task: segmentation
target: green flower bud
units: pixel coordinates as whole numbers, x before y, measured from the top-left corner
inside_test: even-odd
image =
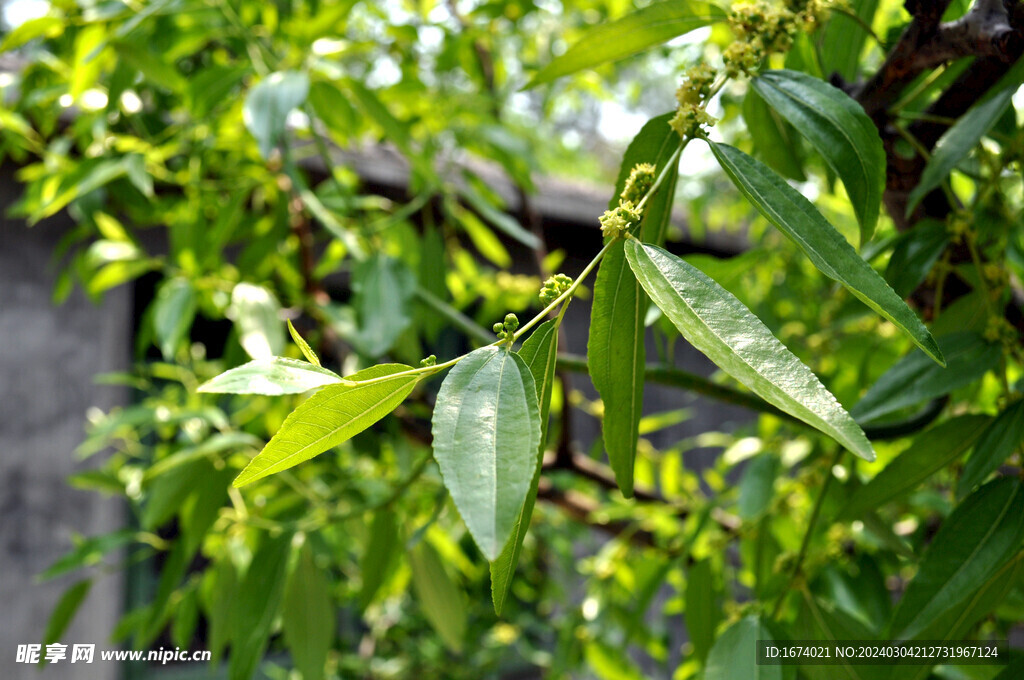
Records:
[[[492,327],[492,331],[499,336],[503,334],[503,324],[499,322],[500,323],[495,323]]]
[[[514,332],[519,326],[519,322],[517,317],[514,313],[510,313],[506,315],[504,322],[504,327],[506,331]]]
[[[564,274],[559,273],[554,276],[547,279],[540,291],[540,300],[544,306],[549,305],[561,295],[570,288],[573,282],[572,278]]]
[[[424,367],[436,366],[436,355],[432,354],[420,361],[420,366]]]

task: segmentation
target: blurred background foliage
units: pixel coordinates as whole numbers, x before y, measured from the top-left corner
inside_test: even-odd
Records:
[[[55,249],[57,305],[78,285],[97,300],[115,285],[139,283],[135,369],[99,379],[132,387],[133,405],[94,414],[78,455],[104,457],[70,484],[123,498],[132,511],[129,527],[110,535],[85,537],[46,576],[99,565],[134,569],[132,607],[111,635],[136,650],[160,644],[211,649],[232,677],[373,678],[595,677],[696,677],[702,670],[718,631],[784,596],[819,490],[832,481],[822,512],[831,521],[858,486],[911,445],[908,437],[876,442],[878,467],[846,458],[836,463],[823,439],[767,414],[731,431],[711,430],[655,449],[648,436],[694,415],[685,408],[645,416],[635,479],[666,502],[630,501],[567,472],[550,473],[551,487],[587,498],[587,522],[555,505],[540,503],[505,613],[494,616],[488,574],[440,482],[425,427],[439,380],[428,383],[394,415],[328,454],[238,491],[229,484],[299,401],[296,397],[222,397],[195,393],[199,383],[251,357],[301,354],[288,340],[282,319],[291,319],[328,365],[345,375],[384,358],[414,364],[431,352],[445,358],[487,339],[478,332],[510,312],[539,311],[539,283],[573,254],[557,250],[529,260],[539,235],[511,215],[486,178],[498,166],[524,197],[551,175],[612,186],[625,145],[645,121],[672,108],[680,69],[719,56],[732,35],[722,23],[647,52],[523,92],[522,85],[588,27],[634,10],[627,0],[359,1],[158,0],[147,3],[19,0],[5,4],[3,50],[17,66],[1,74],[0,160],[18,165],[24,194],[12,211],[34,223],[67,209],[77,224]],[[690,244],[718,232],[745,232],[751,250],[728,260],[699,253],[688,258],[741,299],[849,407],[912,345],[818,271],[744,203],[702,149],[690,148],[683,160],[677,207],[685,209]],[[820,521],[804,558],[801,604],[785,614],[789,635],[814,633],[822,615],[868,637],[881,634],[896,592],[953,502],[954,468],[944,468],[919,487],[846,522]],[[806,145],[766,118],[740,82],[716,100],[717,134],[793,177],[833,223],[855,242],[858,225],[841,186]],[[773,62],[820,75],[837,71],[849,79],[872,72],[909,18],[898,1],[853,2],[883,45],[840,12]],[[1015,107],[998,123],[1006,144],[986,143],[971,162],[998,166],[994,180],[955,175],[953,188],[967,195],[988,186],[976,213],[978,229],[997,235],[991,259],[1015,277],[1024,273],[1019,229],[1005,237],[1002,224],[1020,219],[1021,176],[999,174],[1021,141]],[[368,189],[347,161],[363,153],[397,155],[409,171],[407,197],[385,197]],[[946,414],[995,414],[1006,396],[994,372],[954,390]],[[970,630],[999,637],[1024,617],[1020,570],[1014,567],[1005,592]],[[987,320],[970,294],[947,308],[935,326],[984,332]],[[556,389],[550,440],[556,442],[567,410],[600,415],[600,404]],[[884,270],[898,234],[886,216],[864,256]],[[665,320],[651,319],[658,361],[672,364],[678,335]],[[939,90],[923,79],[905,110],[923,107]],[[694,450],[721,450],[703,470],[689,464]],[[64,607],[50,625],[55,640],[73,612]],[[1020,364],[1011,356],[1004,373],[1011,385],[1020,378]],[[927,276],[934,259],[904,283],[911,291]],[[956,273],[968,283],[979,275],[966,263]],[[107,570],[92,568],[81,578],[102,579]]]

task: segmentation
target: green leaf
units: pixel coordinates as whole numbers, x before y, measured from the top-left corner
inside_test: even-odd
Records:
[[[528,529],[536,499],[547,433],[551,397],[555,378],[559,321],[549,320],[540,325],[524,343],[518,353],[525,363],[533,378],[540,411],[541,434],[540,443],[536,452],[533,475],[527,496],[512,531],[512,535],[497,559],[491,562],[490,567],[492,590],[492,599],[496,614],[500,615],[507,600],[525,536]]]
[[[716,600],[716,590],[711,561],[705,558],[688,568],[685,595],[685,607],[686,627],[697,658],[704,663],[714,643],[716,628],[719,622],[719,604]]]
[[[805,588],[801,591],[803,596],[796,620],[793,626],[792,634],[800,639],[826,642],[842,642],[854,640],[870,640],[876,637],[871,630],[860,621],[829,602],[816,599]],[[837,666],[808,666],[801,669],[809,680],[832,680],[839,678],[854,680],[883,680],[889,677],[889,668],[854,665],[842,663]]]
[[[854,519],[902,496],[915,488],[935,473],[956,461],[974,444],[990,420],[986,416],[964,415],[949,420],[915,437],[911,444],[869,482],[855,491],[839,515],[839,519]]]
[[[359,319],[359,326],[355,340],[360,351],[368,356],[378,357],[390,350],[399,336],[411,323],[411,299],[415,283],[415,277],[402,261],[381,253],[377,253],[356,265],[353,272],[353,287],[355,291],[353,304]]]
[[[383,364],[362,370],[348,377],[348,381],[374,381],[364,384],[348,384],[330,385],[320,389],[291,413],[271,440],[234,481],[234,486],[239,487],[294,466],[336,446],[362,431],[391,412],[407,397],[423,374],[407,374],[411,367],[399,364]]]
[[[373,516],[367,545],[360,562],[360,571],[362,582],[358,600],[360,609],[365,611],[386,579],[389,573],[400,544],[399,531],[394,511],[386,506],[376,510]]]
[[[445,379],[438,394],[433,416],[433,450],[447,488],[474,540],[487,560],[495,561],[507,543],[526,499],[534,472],[541,434],[541,421],[534,378],[523,358],[504,347],[488,346],[470,353],[456,365]]]
[[[733,147],[708,141],[712,151],[734,183],[763,216],[795,242],[822,273],[846,286],[860,300],[903,330],[927,353],[937,362],[944,365],[944,361],[936,343],[922,322],[871,267],[856,252],[846,239],[831,226],[810,202],[766,166]]]
[[[630,239],[626,241],[626,253],[630,266],[645,290],[688,341],[721,368],[770,403],[832,437],[855,454],[870,461],[875,459],[874,451],[860,428],[811,371],[794,355],[737,299],[700,271],[662,249]]]
[[[330,370],[305,362],[283,357],[270,357],[249,362],[241,366],[231,369],[200,385],[197,392],[219,393],[277,395],[302,393],[315,388],[344,382],[342,378]]]
[[[957,485],[957,497],[962,498],[982,482],[1019,448],[1024,439],[1024,400],[1018,400],[1004,410],[981,435],[972,455],[968,458]]]
[[[321,680],[325,675],[325,669],[328,653],[334,641],[335,631],[335,614],[330,582],[324,569],[316,565],[312,548],[308,539],[300,549],[297,562],[289,578],[284,594],[282,608],[282,625],[285,642],[289,650],[296,669],[300,671],[303,680]]]
[[[778,470],[779,458],[769,453],[763,453],[752,459],[744,470],[740,481],[739,492],[738,513],[741,518],[748,521],[755,519],[762,515],[770,505],[774,491],[774,484]]]
[[[351,135],[357,131],[358,116],[352,104],[336,85],[320,81],[312,83],[309,94],[309,103],[318,118],[334,133],[344,135]]]
[[[286,321],[289,333],[296,344],[307,361],[317,367],[321,367],[321,363],[315,352],[295,328],[290,319]]]
[[[515,218],[491,204],[487,199],[475,190],[472,186],[468,184],[458,189],[460,195],[466,200],[467,204],[489,223],[508,236],[531,249],[536,249],[542,245],[540,239],[534,234],[523,227]]]
[[[891,256],[884,276],[899,296],[906,298],[923,282],[949,243],[950,238],[944,223],[928,218],[916,224],[914,228],[900,237]]]
[[[65,18],[54,16],[43,16],[27,20],[20,24],[4,36],[3,41],[0,45],[0,52],[7,52],[22,46],[31,41],[40,38],[53,38],[62,35],[68,22]]]
[[[771,642],[773,637],[767,628],[756,616],[748,616],[732,625],[720,635],[708,655],[707,663],[703,680],[782,680],[782,666],[766,665],[759,666],[756,662],[756,642],[760,640]]]
[[[211,661],[215,664],[219,661],[220,655],[230,638],[232,631],[232,613],[239,585],[237,572],[229,554],[225,553],[212,568],[207,569],[206,576],[212,580],[212,586],[209,590],[207,610],[208,627],[208,648],[211,653]]]
[[[794,126],[818,151],[843,182],[861,227],[861,245],[871,238],[878,219],[886,173],[886,156],[877,128],[860,105],[841,90],[821,80],[800,72],[787,70],[770,70],[751,80],[752,86],[770,106]]]
[[[123,546],[133,541],[135,537],[135,532],[131,530],[122,530],[78,540],[76,540],[74,549],[59,558],[37,577],[42,581],[51,579],[82,567],[91,566],[99,563],[107,553]]]
[[[246,127],[257,141],[260,153],[264,158],[268,158],[284,133],[288,114],[305,102],[309,89],[309,79],[305,73],[290,71],[272,73],[257,84],[247,94],[243,108],[243,120]]]
[[[1024,489],[1019,479],[1002,478],[985,485],[964,500],[944,522],[926,550],[914,579],[909,583],[890,624],[888,638],[915,639],[936,619],[961,606],[1019,549],[1024,538]]]
[[[464,643],[467,625],[467,615],[465,597],[463,593],[451,579],[435,549],[425,540],[420,540],[408,555],[409,564],[412,574],[413,586],[423,615],[435,630],[448,648],[456,653],[460,653]]]
[[[196,308],[196,294],[188,279],[177,277],[165,281],[158,290],[154,304],[153,320],[154,332],[164,359],[168,361],[172,360],[180,342],[185,337],[192,325]]]
[[[627,498],[633,496],[633,473],[642,407],[646,353],[644,344],[645,322],[649,301],[628,267],[622,245],[616,242],[601,261],[595,283],[588,339],[588,371],[605,407],[602,422],[603,443],[620,489]],[[679,146],[678,136],[668,124],[671,114],[665,114],[649,121],[634,138],[625,153],[610,206],[615,206],[633,167],[639,163],[650,163],[662,169]],[[678,173],[673,172],[670,181],[649,199],[640,229],[643,239],[656,243],[662,241],[670,219]]]
[[[660,44],[698,28],[726,19],[726,14],[722,9],[712,4],[687,0],[665,0],[654,3],[614,21],[595,26],[587,30],[583,37],[563,54],[552,61],[537,73],[525,89],[548,82],[569,74],[605,63],[619,60]]]
[[[922,174],[918,184],[909,195],[906,214],[910,215],[924,197],[940,185],[961,160],[974,148],[996,123],[1010,104],[1013,96],[1017,89],[1016,84],[1011,87],[1000,91],[987,100],[975,105],[942,135]]]
[[[949,393],[974,382],[998,365],[1000,352],[998,347],[987,343],[978,333],[955,333],[940,337],[939,344],[943,353],[947,358],[947,365],[944,369],[936,365],[920,352],[915,351],[900,360],[877,381],[851,410],[851,414],[860,422],[864,423],[873,421],[887,414]]]
[[[238,283],[233,288],[231,302],[227,312],[228,317],[233,320],[238,333],[239,342],[252,359],[266,359],[283,354],[284,344],[284,332],[280,323],[280,304],[272,292],[265,287],[247,283]]]
[[[265,533],[263,542],[253,556],[247,572],[237,591],[237,596],[233,603],[231,650],[228,676],[229,680],[251,680],[265,652],[279,609],[286,578],[292,537],[288,532],[276,538],[269,538]]]
[[[865,25],[839,12],[832,12],[820,41],[822,53],[823,69],[825,73],[838,72],[846,81],[851,82],[856,80],[865,42],[869,35],[864,25],[871,27],[880,0],[854,0],[847,5]]]
[[[754,89],[749,89],[743,100],[742,114],[754,146],[756,156],[782,176],[800,181],[806,180],[801,155],[801,144],[793,127],[774,111]]]
[[[92,579],[83,579],[70,586],[62,595],[55,606],[48,621],[43,637],[43,645],[58,642],[69,626],[74,616],[89,593],[92,583]]]

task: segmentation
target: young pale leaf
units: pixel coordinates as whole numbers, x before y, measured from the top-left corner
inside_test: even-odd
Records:
[[[286,321],[288,329],[293,340],[300,350],[308,362],[318,367],[322,367],[320,361],[316,354],[310,346],[295,328],[290,319]]]
[[[312,547],[307,540],[300,550],[296,564],[289,578],[284,594],[282,608],[282,625],[285,642],[291,654],[295,667],[301,672],[303,680],[319,680],[323,678],[328,654],[334,641],[335,615],[331,593],[331,586],[324,569],[315,564]]]
[[[709,3],[686,0],[663,0],[644,7],[621,18],[589,29],[577,43],[538,72],[526,87],[527,89],[588,68],[622,59],[706,25],[725,20],[726,14],[722,9]]]
[[[758,640],[771,642],[773,637],[765,625],[756,616],[748,616],[732,625],[720,635],[708,655],[704,676],[704,680],[783,680],[782,666],[756,664],[756,644]]]
[[[817,210],[809,201],[765,165],[733,147],[708,141],[713,153],[734,183],[763,216],[795,242],[822,273],[846,286],[861,301],[906,332],[917,345],[941,365],[946,365],[937,344],[922,322],[906,304]]]
[[[911,214],[925,196],[939,186],[960,161],[973,149],[995,124],[1010,104],[1012,98],[1017,89],[1016,84],[999,92],[986,101],[976,104],[942,135],[922,174],[921,179],[908,198],[907,215]]]
[[[536,498],[547,433],[549,411],[556,366],[558,337],[558,321],[550,320],[540,325],[524,343],[518,353],[529,369],[534,381],[540,411],[541,431],[540,441],[535,458],[535,466],[528,494],[513,528],[512,535],[497,559],[490,563],[492,598],[496,614],[500,615],[508,596],[524,538],[529,527]]]
[[[957,497],[961,498],[971,491],[1002,464],[1008,457],[1018,450],[1024,438],[1024,400],[1018,400],[1003,411],[981,435],[972,455],[967,460],[957,486]]]
[[[886,174],[886,155],[876,127],[860,105],[842,91],[821,80],[800,72],[787,70],[770,70],[751,80],[752,87],[770,106],[787,120],[809,140],[843,182],[861,227],[861,245],[871,238],[878,218]]]
[[[716,600],[716,591],[711,561],[705,558],[688,568],[685,595],[685,610],[687,630],[693,645],[696,657],[703,663],[706,658],[715,640],[715,630],[719,621],[719,604]]]
[[[1018,551],[1024,538],[1024,489],[1019,479],[1003,478],[985,485],[964,500],[944,522],[925,552],[916,575],[907,588],[890,624],[887,638],[914,639],[937,618],[960,606]]]
[[[359,371],[346,379],[357,384],[330,385],[321,389],[303,403],[290,414],[275,435],[234,481],[234,486],[239,487],[294,466],[336,446],[362,431],[395,409],[410,393],[422,374],[405,374],[411,367],[399,364],[383,364]],[[356,381],[372,381],[365,385]]]
[[[772,335],[768,328],[735,297],[697,269],[660,248],[629,239],[626,243],[626,254],[630,266],[647,293],[692,345],[706,355],[718,366],[770,403],[832,437],[858,456],[870,461],[875,459],[874,451],[860,428],[809,368]]]
[[[986,342],[980,335],[973,333],[956,333],[940,337],[939,343],[948,363],[945,368],[939,367],[919,352],[913,352],[899,361],[880,378],[851,410],[851,414],[860,422],[870,422],[890,413],[949,393],[973,382],[999,364],[999,348]]]
[[[190,282],[183,278],[174,278],[166,281],[161,285],[154,304],[153,321],[154,331],[164,360],[171,360],[179,344],[191,327],[196,308],[196,299],[195,292]]]
[[[435,549],[425,540],[420,540],[407,555],[412,575],[413,586],[423,614],[448,648],[456,653],[460,653],[464,643],[467,624],[467,614],[464,594],[451,579]]]
[[[237,330],[239,342],[252,359],[265,359],[283,354],[285,340],[279,317],[281,309],[278,300],[270,290],[262,286],[245,283],[239,283],[233,288],[231,302],[227,314],[233,321]]]
[[[744,470],[740,481],[739,492],[738,512],[741,519],[749,521],[760,517],[768,508],[771,502],[774,490],[774,485],[779,465],[779,459],[770,453],[763,453],[752,459]]]
[[[605,406],[602,422],[603,442],[620,489],[626,497],[632,497],[634,464],[643,397],[645,353],[644,337],[645,321],[649,301],[628,267],[621,242],[612,245],[600,265],[595,283],[588,339],[588,370]],[[634,166],[639,163],[650,163],[661,170],[678,147],[678,136],[667,123],[672,114],[666,114],[650,120],[633,139],[624,156],[610,207],[614,207]],[[662,241],[670,219],[678,174],[673,172],[670,180],[649,199],[640,229],[643,240],[658,243]]]
[[[309,88],[309,79],[305,73],[288,71],[270,74],[249,91],[243,107],[243,120],[246,127],[257,141],[261,155],[266,159],[284,133],[288,114],[306,100]]]
[[[315,388],[344,382],[342,378],[333,372],[310,363],[282,357],[271,357],[267,359],[254,360],[225,372],[200,385],[197,391],[211,393],[257,394],[274,396],[278,395],[302,393]]]
[[[912,490],[936,472],[958,460],[974,443],[991,419],[978,415],[964,415],[945,422],[917,436],[906,450],[901,453],[869,482],[855,491],[839,515],[840,519],[857,519],[864,513],[872,511]]]
[[[950,236],[944,223],[931,219],[919,221],[911,231],[902,235],[895,246],[884,276],[899,296],[908,297],[927,276],[950,241]]]
[[[488,561],[497,559],[508,540],[528,494],[535,468],[541,433],[541,422],[534,379],[524,360],[504,347],[488,346],[471,353],[461,360],[445,379],[438,394],[433,416],[433,450],[447,489],[477,545]]]

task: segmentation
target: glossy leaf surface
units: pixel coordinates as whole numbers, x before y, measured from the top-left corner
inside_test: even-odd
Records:
[[[868,460],[874,460],[874,451],[858,425],[807,367],[771,334],[767,327],[731,294],[697,269],[658,247],[640,243],[633,239],[626,242],[626,253],[631,267],[645,290],[688,341],[721,368],[767,401],[832,437],[857,455]]]

